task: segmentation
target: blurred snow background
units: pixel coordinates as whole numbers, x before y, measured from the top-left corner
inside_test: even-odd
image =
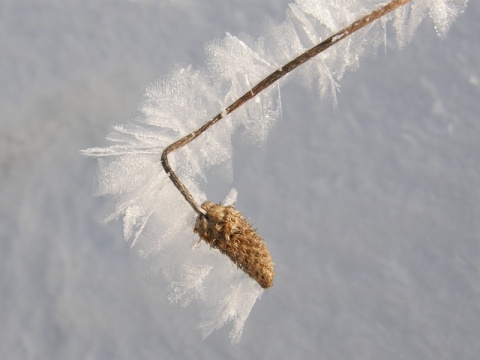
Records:
[[[358,71],[344,76],[336,110],[331,101],[319,101],[316,93],[291,82],[282,89],[283,115],[262,149],[235,142],[233,185],[240,191],[237,205],[251,220],[267,242],[276,266],[275,286],[254,305],[239,346],[231,346],[224,328],[203,341],[196,326],[198,320],[195,307],[177,308],[165,301],[165,290],[142,282],[122,233],[121,223],[100,224],[109,211],[103,200],[91,197],[97,162],[79,155],[78,150],[106,144],[104,138],[113,125],[135,117],[146,85],[164,75],[177,63],[203,66],[205,42],[224,37],[224,32],[260,35],[265,18],[282,19],[289,0],[214,0],[207,2],[137,0],[68,1],[58,0],[0,0],[0,283],[0,357],[7,359],[148,359],[152,358],[201,359],[289,358],[316,359],[477,359],[480,353],[480,81],[479,2],[471,1],[443,40],[437,37],[430,21],[425,22],[407,47],[400,52],[392,40],[387,43],[386,52],[363,60]],[[207,192],[213,201],[225,191],[218,184],[209,184]]]

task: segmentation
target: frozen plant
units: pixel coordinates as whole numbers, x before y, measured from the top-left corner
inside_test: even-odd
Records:
[[[99,168],[97,194],[110,197],[116,210],[106,220],[123,217],[124,235],[143,262],[150,275],[164,282],[170,301],[186,306],[194,300],[199,304],[202,332],[205,336],[232,320],[231,342],[238,342],[246,319],[254,303],[273,282],[273,264],[265,244],[248,223],[243,215],[231,205],[237,199],[234,188],[222,205],[208,202],[199,185],[213,166],[223,168],[227,178],[231,178],[232,133],[242,124],[246,130],[245,137],[261,144],[280,113],[279,89],[285,77],[299,77],[316,83],[321,96],[335,96],[337,84],[347,69],[356,69],[363,54],[375,49],[385,41],[386,26],[392,22],[400,47],[409,41],[424,18],[430,16],[439,35],[443,36],[455,18],[465,7],[467,0],[393,0],[387,3],[379,0],[298,0],[290,4],[284,22],[270,25],[263,36],[255,39],[245,35],[238,37],[228,34],[223,40],[210,43],[206,49],[208,60],[206,70],[196,70],[191,67],[177,68],[162,81],[148,88],[141,108],[144,116],[126,125],[117,125],[107,139],[113,144],[109,147],[87,149],[84,153],[98,158]],[[293,76],[291,71],[302,65]],[[216,128],[208,129],[220,121]],[[199,234],[201,242],[192,230]]]

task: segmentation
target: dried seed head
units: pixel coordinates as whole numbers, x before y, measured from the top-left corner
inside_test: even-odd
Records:
[[[262,288],[268,288],[273,285],[274,269],[270,254],[264,242],[247,221],[241,212],[237,211],[233,206],[224,206],[207,201],[200,206],[206,211],[205,215],[201,214],[197,216],[194,232],[199,234],[200,238],[204,240],[213,247],[229,257],[236,265],[251,277],[257,281]]]

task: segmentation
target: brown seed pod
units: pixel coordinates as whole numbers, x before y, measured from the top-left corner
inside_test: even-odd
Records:
[[[251,277],[256,280],[262,288],[268,288],[273,285],[274,269],[270,254],[263,240],[256,232],[247,221],[241,212],[237,211],[233,206],[224,206],[207,201],[200,206],[207,212],[204,214],[199,214],[196,221],[194,232],[199,234],[200,238],[206,241],[212,247],[218,249],[222,253],[226,255],[241,269]]]

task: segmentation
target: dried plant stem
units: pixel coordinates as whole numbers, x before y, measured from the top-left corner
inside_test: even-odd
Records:
[[[350,35],[390,12],[412,0],[392,0],[387,4],[365,16],[339,31],[315,46],[300,55],[269,75],[217,115],[198,129],[168,146],[163,152],[161,158],[162,165],[173,183],[198,215],[205,215],[205,210],[197,204],[190,193],[176,175],[168,162],[168,154],[186,145],[195,139],[206,130],[241,106],[278,80],[304,63]]]

